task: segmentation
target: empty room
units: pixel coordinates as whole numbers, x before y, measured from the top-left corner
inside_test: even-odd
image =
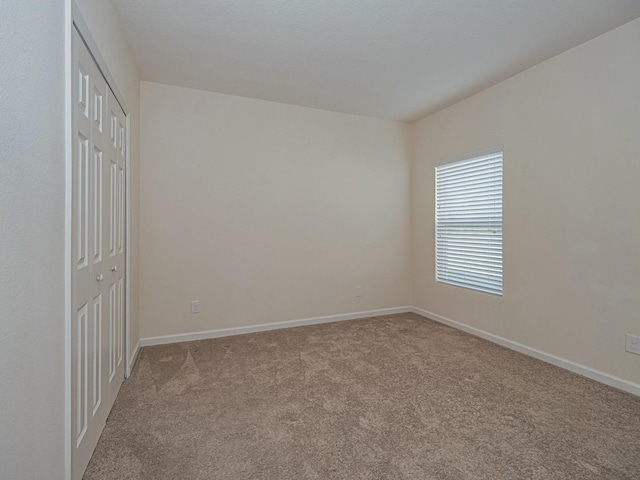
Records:
[[[0,297],[0,478],[10,480],[233,480],[237,479],[640,480],[640,0],[1,0],[0,5],[0,251],[2,255]]]

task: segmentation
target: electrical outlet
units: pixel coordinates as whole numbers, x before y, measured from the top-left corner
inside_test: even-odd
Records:
[[[191,302],[191,313],[194,314],[200,313],[200,302],[199,300],[195,300]]]
[[[625,343],[625,348],[626,352],[635,354],[640,355],[640,336],[635,336],[630,334],[626,334],[625,337],[626,342]]]
[[[362,297],[363,295],[363,290],[362,286],[356,286],[355,292],[355,296],[358,297]]]

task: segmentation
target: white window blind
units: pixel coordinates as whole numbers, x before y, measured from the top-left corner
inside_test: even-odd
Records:
[[[502,197],[503,157],[502,150],[492,153],[438,166],[435,171],[436,187],[436,281],[500,295],[503,291],[502,274]]]

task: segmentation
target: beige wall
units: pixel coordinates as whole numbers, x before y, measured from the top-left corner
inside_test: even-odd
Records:
[[[0,132],[0,463],[0,479],[62,479],[64,474],[65,322],[64,300],[65,202],[65,74],[64,39],[65,10],[63,0],[25,0],[18,2],[0,2]]]
[[[632,381],[640,382],[640,358],[623,352],[623,333],[640,333],[640,94],[640,20],[634,21],[422,121],[413,127],[414,143],[407,142],[406,125],[152,84],[142,83],[142,173],[138,165],[138,79],[108,1],[77,0],[81,10],[134,116],[132,142],[132,320],[138,319],[137,285],[141,285],[140,310],[143,336],[178,333],[410,304],[410,272],[413,268],[413,305]],[[10,115],[0,116],[0,222],[0,256],[4,259],[0,279],[0,386],[0,432],[0,466],[0,478],[62,478],[64,469],[64,218],[65,203],[64,148],[64,2],[60,0],[25,0],[0,6],[1,105]],[[505,144],[505,294],[503,298],[436,284],[433,280],[433,162],[497,143]],[[412,207],[409,203],[407,146],[415,149]],[[189,315],[189,300],[202,300],[202,314]],[[354,298],[354,285],[363,285],[365,297]],[[410,211],[414,235],[409,239]],[[411,266],[408,244],[414,249]]]
[[[141,337],[193,332],[408,305],[410,300],[409,247],[409,163],[405,124],[144,82],[141,86],[141,288]],[[190,314],[190,300],[201,300],[202,314]],[[355,298],[355,286],[364,287],[364,297]]]
[[[415,157],[412,174],[413,208],[413,304],[434,313],[634,382],[640,382],[640,357],[624,352],[624,333],[640,333],[640,20],[636,20],[552,59],[413,125]],[[434,162],[497,144],[504,144],[504,294],[503,298],[434,282]]]
[[[98,0],[74,0],[78,7],[102,55],[129,110],[131,123],[130,138],[130,162],[131,196],[130,200],[131,258],[131,311],[130,346],[132,351],[140,340],[139,329],[139,240],[140,236],[139,227],[139,186],[140,182],[139,139],[140,118],[139,111],[139,96],[140,82],[135,64],[120,28],[117,15],[110,1]]]

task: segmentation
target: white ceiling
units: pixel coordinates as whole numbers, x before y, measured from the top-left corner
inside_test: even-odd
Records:
[[[374,117],[412,121],[481,90],[559,53],[640,16],[640,0],[114,0],[142,79],[157,82]]]

